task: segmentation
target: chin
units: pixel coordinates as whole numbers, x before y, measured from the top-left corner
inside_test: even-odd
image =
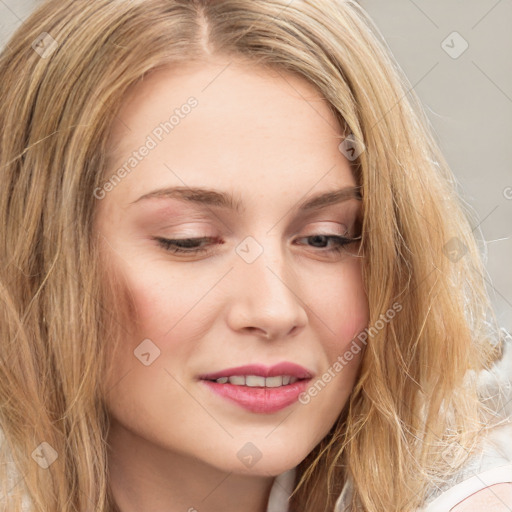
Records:
[[[222,469],[228,472],[241,475],[264,477],[275,477],[295,467],[304,459],[305,455],[294,458],[287,458],[285,463],[279,453],[276,457],[270,456],[265,457],[265,460],[261,459],[252,466],[249,465],[246,467],[237,460],[234,464]]]
[[[223,470],[239,474],[267,477],[281,474],[297,466],[315,446],[316,442],[311,442],[306,445],[302,443],[297,443],[297,439],[301,438],[300,434],[296,433],[295,435],[280,436],[271,434],[266,440],[264,436],[250,439],[246,436],[242,439],[233,440],[230,447],[222,451],[224,458]],[[225,455],[226,451],[231,452],[235,456],[226,459]],[[301,450],[297,449],[297,444],[301,444]],[[222,459],[220,453],[217,462]],[[265,435],[269,434],[268,430]]]

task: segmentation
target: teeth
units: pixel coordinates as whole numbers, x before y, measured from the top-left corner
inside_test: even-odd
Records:
[[[266,381],[265,377],[261,376],[246,376],[245,379],[245,385],[249,387],[261,387],[265,386],[266,382]]]
[[[276,376],[274,377],[269,377],[265,379],[265,383],[266,387],[279,387],[283,385],[283,377],[281,376]]]
[[[238,385],[242,386],[245,385],[246,378],[243,376],[231,376],[230,378],[229,376],[229,381],[231,384]]]
[[[289,376],[281,376],[267,377],[252,375],[248,375],[246,376],[235,376],[218,378],[215,382],[223,384],[228,383],[239,386],[256,387],[262,387],[275,388],[292,384],[298,381],[298,378]]]

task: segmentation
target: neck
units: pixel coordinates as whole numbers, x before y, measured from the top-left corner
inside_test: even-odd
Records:
[[[269,477],[241,475],[224,471],[197,459],[180,453],[169,451],[126,429],[117,422],[113,422],[109,434],[109,471],[111,491],[119,512],[134,512],[142,510],[154,512],[237,512],[266,512],[270,490],[274,479]]]

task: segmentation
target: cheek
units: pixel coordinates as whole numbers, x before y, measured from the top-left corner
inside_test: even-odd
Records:
[[[183,365],[172,364],[172,360],[185,361],[197,346],[189,341],[202,337],[203,323],[199,322],[197,316],[200,309],[197,305],[208,283],[201,284],[188,276],[171,274],[155,262],[134,265],[116,260],[115,275],[122,276],[118,280],[118,291],[112,294],[111,300],[117,301],[115,309],[124,323],[122,337],[118,342],[110,357],[113,364],[107,378],[107,389],[123,390],[125,394],[136,396],[143,389],[154,389],[169,386],[169,376],[164,370],[173,367],[173,373],[179,379]],[[116,384],[122,381],[121,386]]]
[[[197,349],[196,340],[202,338],[204,326],[200,321],[199,299],[206,293],[208,283],[193,285],[194,280],[187,276],[163,272],[162,266],[154,264],[149,270],[149,265],[140,265],[136,272],[133,267],[124,272],[123,285],[128,302],[125,307],[130,313],[128,335],[120,341],[114,357],[114,363],[109,378],[109,384],[106,402],[110,413],[124,425],[153,441],[179,439],[194,431],[188,422],[198,413],[195,403],[182,385],[186,381],[188,367],[186,363]],[[188,424],[188,434],[178,427],[170,434],[164,430],[171,423],[175,425]],[[198,438],[205,435],[197,433]]]
[[[361,272],[362,260],[354,258],[342,267],[338,267],[321,279],[317,279],[314,286],[310,287],[309,294],[314,312],[310,317],[318,326],[318,330],[323,332],[322,342],[325,359],[321,373],[312,381],[311,386],[302,398],[302,404],[311,406],[318,423],[325,426],[333,423],[346,403],[353,388],[362,356],[361,344],[356,338],[368,326],[369,316],[369,308]]]
[[[314,313],[311,317],[311,321],[323,324],[324,330],[327,334],[324,339],[324,347],[331,361],[341,353],[345,351],[351,340],[367,327],[369,319],[369,312],[368,301],[363,282],[361,269],[362,265],[360,257],[345,262],[344,267],[338,267],[320,277],[317,275],[313,285],[309,285],[307,294],[311,301],[309,305]]]
[[[201,324],[198,320],[196,311],[201,309],[202,298],[215,283],[215,274],[211,280],[207,275],[197,280],[197,273],[184,271],[176,272],[157,264],[140,264],[135,271],[134,267],[127,272],[124,286],[130,299],[129,309],[133,314],[129,320],[138,336],[158,340],[166,340],[166,344],[177,344],[184,339],[193,339],[200,334]]]

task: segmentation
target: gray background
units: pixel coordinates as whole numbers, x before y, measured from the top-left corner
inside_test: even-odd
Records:
[[[425,106],[441,147],[459,182],[461,195],[479,219],[474,225],[475,233],[485,244],[488,288],[501,324],[512,332],[512,274],[510,267],[512,260],[512,37],[512,0],[359,0],[361,4],[374,20],[406,75]],[[0,45],[4,45],[11,34],[36,4],[38,0],[0,0]]]

